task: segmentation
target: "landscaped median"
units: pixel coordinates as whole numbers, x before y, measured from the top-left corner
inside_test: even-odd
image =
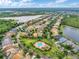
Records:
[[[61,58],[65,55],[64,54],[53,42],[54,42],[56,41],[52,40],[52,43],[46,39],[43,39],[39,41],[39,39],[32,39],[20,37],[20,40],[25,47],[26,48],[33,50],[34,52],[35,53],[40,56],[45,55],[49,57],[53,57],[52,58],[54,57]],[[44,50],[40,49],[35,46],[33,45],[37,43],[38,43],[41,42],[47,45],[49,48],[48,50]],[[31,51],[30,50],[30,52],[31,52]]]

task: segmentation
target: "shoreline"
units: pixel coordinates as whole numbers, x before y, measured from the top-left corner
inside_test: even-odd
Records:
[[[70,40],[79,45],[79,42],[72,38],[67,37],[63,32],[64,28],[68,25],[61,25],[60,28],[60,30],[59,31],[63,33],[61,35],[69,40]],[[70,25],[69,27],[71,27]],[[73,28],[75,28],[74,26]],[[78,29],[77,27],[76,29]],[[61,27],[62,26],[62,29]]]

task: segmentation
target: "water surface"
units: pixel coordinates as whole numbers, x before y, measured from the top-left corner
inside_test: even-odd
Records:
[[[72,27],[68,26],[66,26],[63,31],[63,34],[69,38],[74,39],[74,40],[79,42],[79,29],[77,28]]]

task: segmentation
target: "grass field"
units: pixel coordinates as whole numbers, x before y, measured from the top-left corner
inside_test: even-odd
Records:
[[[3,33],[8,31],[12,28],[17,26],[16,21],[12,20],[1,20],[0,18],[0,34],[4,34]]]
[[[48,41],[47,39],[42,39],[41,41],[45,42],[47,44],[51,47],[51,49],[47,51],[43,51],[39,49],[32,45],[34,44],[34,43],[38,41],[38,39],[32,39],[24,38],[19,39],[21,40],[22,44],[24,44],[26,48],[29,47],[31,49],[40,56],[45,55],[49,57],[55,58],[53,57],[62,58],[64,55],[64,53],[60,51],[60,49],[56,46],[54,42],[55,42],[53,38],[52,41]]]
[[[65,25],[71,26],[74,27],[79,28],[79,17],[74,15],[70,15],[69,17],[65,17],[63,20],[62,24]]]

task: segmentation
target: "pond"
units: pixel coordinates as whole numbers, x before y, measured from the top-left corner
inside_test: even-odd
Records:
[[[73,39],[78,42],[79,42],[79,29],[77,28],[71,27],[69,26],[65,26],[63,32],[64,35],[69,38]]]

